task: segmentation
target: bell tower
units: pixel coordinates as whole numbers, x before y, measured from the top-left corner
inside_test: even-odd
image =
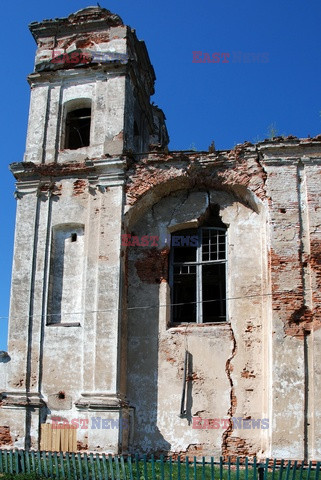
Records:
[[[9,345],[10,365],[2,415],[9,427],[13,445],[21,448],[48,448],[50,434],[46,424],[52,424],[53,420],[76,426],[72,449],[76,448],[117,453],[126,451],[130,432],[130,413],[126,399],[126,319],[123,292],[124,263],[121,242],[125,179],[128,162],[147,153],[151,144],[164,149],[168,142],[164,113],[149,102],[154,90],[155,75],[144,42],[138,40],[134,30],[124,25],[120,17],[100,7],[88,7],[64,18],[31,23],[30,30],[37,44],[34,72],[28,76],[31,94],[26,150],[23,162],[11,164],[11,170],[16,179],[17,212],[9,329]]]

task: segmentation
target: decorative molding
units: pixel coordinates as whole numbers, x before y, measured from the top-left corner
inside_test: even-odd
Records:
[[[3,392],[3,408],[24,408],[28,407],[37,408],[41,408],[46,406],[46,404],[42,398],[40,398],[40,393],[18,392]]]
[[[81,396],[75,403],[76,408],[82,410],[111,410],[118,411],[124,408],[128,408],[128,403],[123,395],[119,394],[115,394],[99,392],[94,392],[90,393],[86,392],[81,394]]]

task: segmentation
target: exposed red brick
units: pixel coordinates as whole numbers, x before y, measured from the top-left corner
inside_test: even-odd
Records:
[[[16,179],[32,177],[36,176],[37,178],[46,177],[56,177],[73,176],[77,176],[81,174],[88,174],[93,171],[94,171],[94,167],[90,167],[83,163],[57,163],[39,164],[35,164],[32,162],[22,162],[20,165],[25,168],[23,172],[14,173]]]
[[[191,381],[202,380],[204,379],[200,377],[196,372],[192,372],[192,373],[188,375],[188,381]]]
[[[170,362],[171,363],[175,363],[176,362],[175,358],[174,358],[170,356],[168,356],[167,358],[166,356],[166,361]]]
[[[199,188],[232,191],[235,185],[241,185],[251,190],[260,198],[265,198],[265,186],[266,174],[259,162],[258,154],[251,152],[251,156],[245,159],[245,148],[239,146],[225,155],[219,152],[211,159],[199,153],[187,154],[180,152],[174,152],[169,155],[157,153],[153,154],[133,165],[129,173],[129,181],[127,187],[128,204],[132,205],[152,188],[158,187],[164,189],[166,188],[166,182],[170,182],[169,190],[173,191],[172,187],[174,181],[179,182],[179,188]]]
[[[295,269],[297,266],[298,261],[299,263],[299,251],[297,255],[291,255],[285,256],[278,255],[272,248],[270,252],[270,257],[271,267],[276,267],[277,269],[282,268],[293,268],[293,264],[296,264]]]
[[[318,287],[321,286],[321,241],[316,239],[311,240],[310,253],[310,259],[309,257],[311,268],[313,268],[316,273],[317,277]]]
[[[9,426],[0,426],[0,446],[8,445],[12,445],[13,443],[10,433],[10,429]]]
[[[320,310],[321,304],[319,296],[319,292],[321,287],[321,244],[318,240],[311,243],[311,253],[310,257],[303,261],[302,251],[298,250],[298,255],[279,256],[271,249],[271,263],[272,283],[273,287],[272,294],[272,304],[273,310],[278,312],[278,316],[284,323],[284,331],[286,335],[293,336],[300,339],[304,338],[306,333],[321,328],[321,317]],[[307,266],[308,262],[316,276],[317,287],[314,294],[314,306],[313,311],[304,304],[304,298],[302,272],[302,268]],[[279,279],[280,271],[288,272],[289,275],[297,274],[297,288],[292,291],[282,291],[278,283]]]
[[[77,441],[77,450],[80,451],[84,451],[88,450],[88,444],[86,443],[82,443],[81,441]]]
[[[87,182],[88,181],[79,179],[80,180],[76,180],[73,185],[73,194],[75,195],[79,195],[85,192],[85,190],[87,186]]]
[[[166,247],[160,250],[154,247],[144,251],[142,258],[141,258],[135,262],[136,271],[141,281],[152,284],[157,284],[168,281],[168,259],[169,249],[170,248]]]
[[[202,444],[189,444],[185,452],[183,452],[187,455],[197,456],[202,454],[204,447]]]
[[[234,437],[228,436],[225,443],[222,448],[222,456],[226,462],[230,456],[232,462],[236,462],[237,457],[251,457],[255,456],[257,452],[255,448],[250,444],[246,440],[239,437]]]
[[[320,296],[321,288],[321,241],[317,239],[312,239],[310,249],[310,254],[309,261],[312,272],[314,279],[315,284],[312,298],[314,307],[313,314],[313,329],[319,329],[321,325],[321,294]]]
[[[81,36],[79,39],[79,36],[75,42],[75,44],[77,49],[84,49],[92,47],[96,46],[95,45],[103,42],[106,43],[110,41],[110,36],[108,32],[104,32],[98,33],[91,32],[90,34]],[[64,42],[65,47],[59,47],[62,48],[66,48],[71,44],[70,41],[70,37],[68,38],[69,42],[66,46],[66,40],[64,39],[60,41],[61,45]]]
[[[252,332],[254,327],[253,326],[251,323],[248,323],[246,329],[245,328],[245,333],[250,333]]]
[[[246,378],[255,378],[255,376],[252,369],[251,371],[248,370],[244,367],[241,373],[241,377]]]
[[[173,357],[173,353],[170,349],[167,344],[167,342],[162,341],[160,345],[160,350],[162,354],[164,359],[169,362],[173,364],[177,362],[177,359]],[[183,370],[183,367],[180,369]],[[174,343],[175,345],[175,342]]]

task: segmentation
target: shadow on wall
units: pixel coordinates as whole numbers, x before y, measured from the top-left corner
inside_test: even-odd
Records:
[[[186,418],[189,426],[192,422],[192,413],[193,399],[192,392],[193,384],[192,379],[193,379],[192,375],[193,371],[193,355],[189,352],[186,351],[186,364],[185,377],[183,381],[183,392],[181,408],[181,413],[180,418]]]
[[[134,420],[134,429],[129,447],[131,453],[137,452],[167,454],[171,449],[171,444],[164,439],[157,425],[158,401],[158,382],[159,320],[158,316],[159,302],[158,296],[159,284],[150,286],[148,299],[150,304],[156,307],[151,310],[138,310],[139,314],[132,313],[136,310],[128,310],[128,341],[127,394],[130,405],[135,407]],[[136,288],[129,288],[129,300],[131,305],[140,303],[140,296],[135,294]]]

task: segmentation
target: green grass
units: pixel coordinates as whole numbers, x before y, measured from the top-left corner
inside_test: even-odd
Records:
[[[22,474],[0,473],[0,480],[41,480],[45,478],[75,480],[82,478],[86,480],[192,480],[318,480],[319,468],[309,471],[301,469],[301,464],[297,464],[293,469],[293,461],[290,467],[284,466],[281,473],[279,468],[270,468],[266,471],[264,479],[259,479],[257,464],[255,470],[251,464],[246,468],[241,464],[237,467],[233,464],[223,464],[205,463],[205,460],[197,462],[190,456],[188,465],[183,457],[179,461],[170,459],[156,460],[152,457],[141,459],[134,457],[117,457],[92,455],[68,454],[64,456],[56,453],[47,454],[36,452],[32,452],[28,454],[20,452],[0,452],[0,468],[7,473],[17,471],[18,465],[23,466],[27,472],[36,472]]]
[[[16,474],[4,473],[0,473],[0,480],[43,480],[47,477],[40,476],[34,473],[26,474]]]

